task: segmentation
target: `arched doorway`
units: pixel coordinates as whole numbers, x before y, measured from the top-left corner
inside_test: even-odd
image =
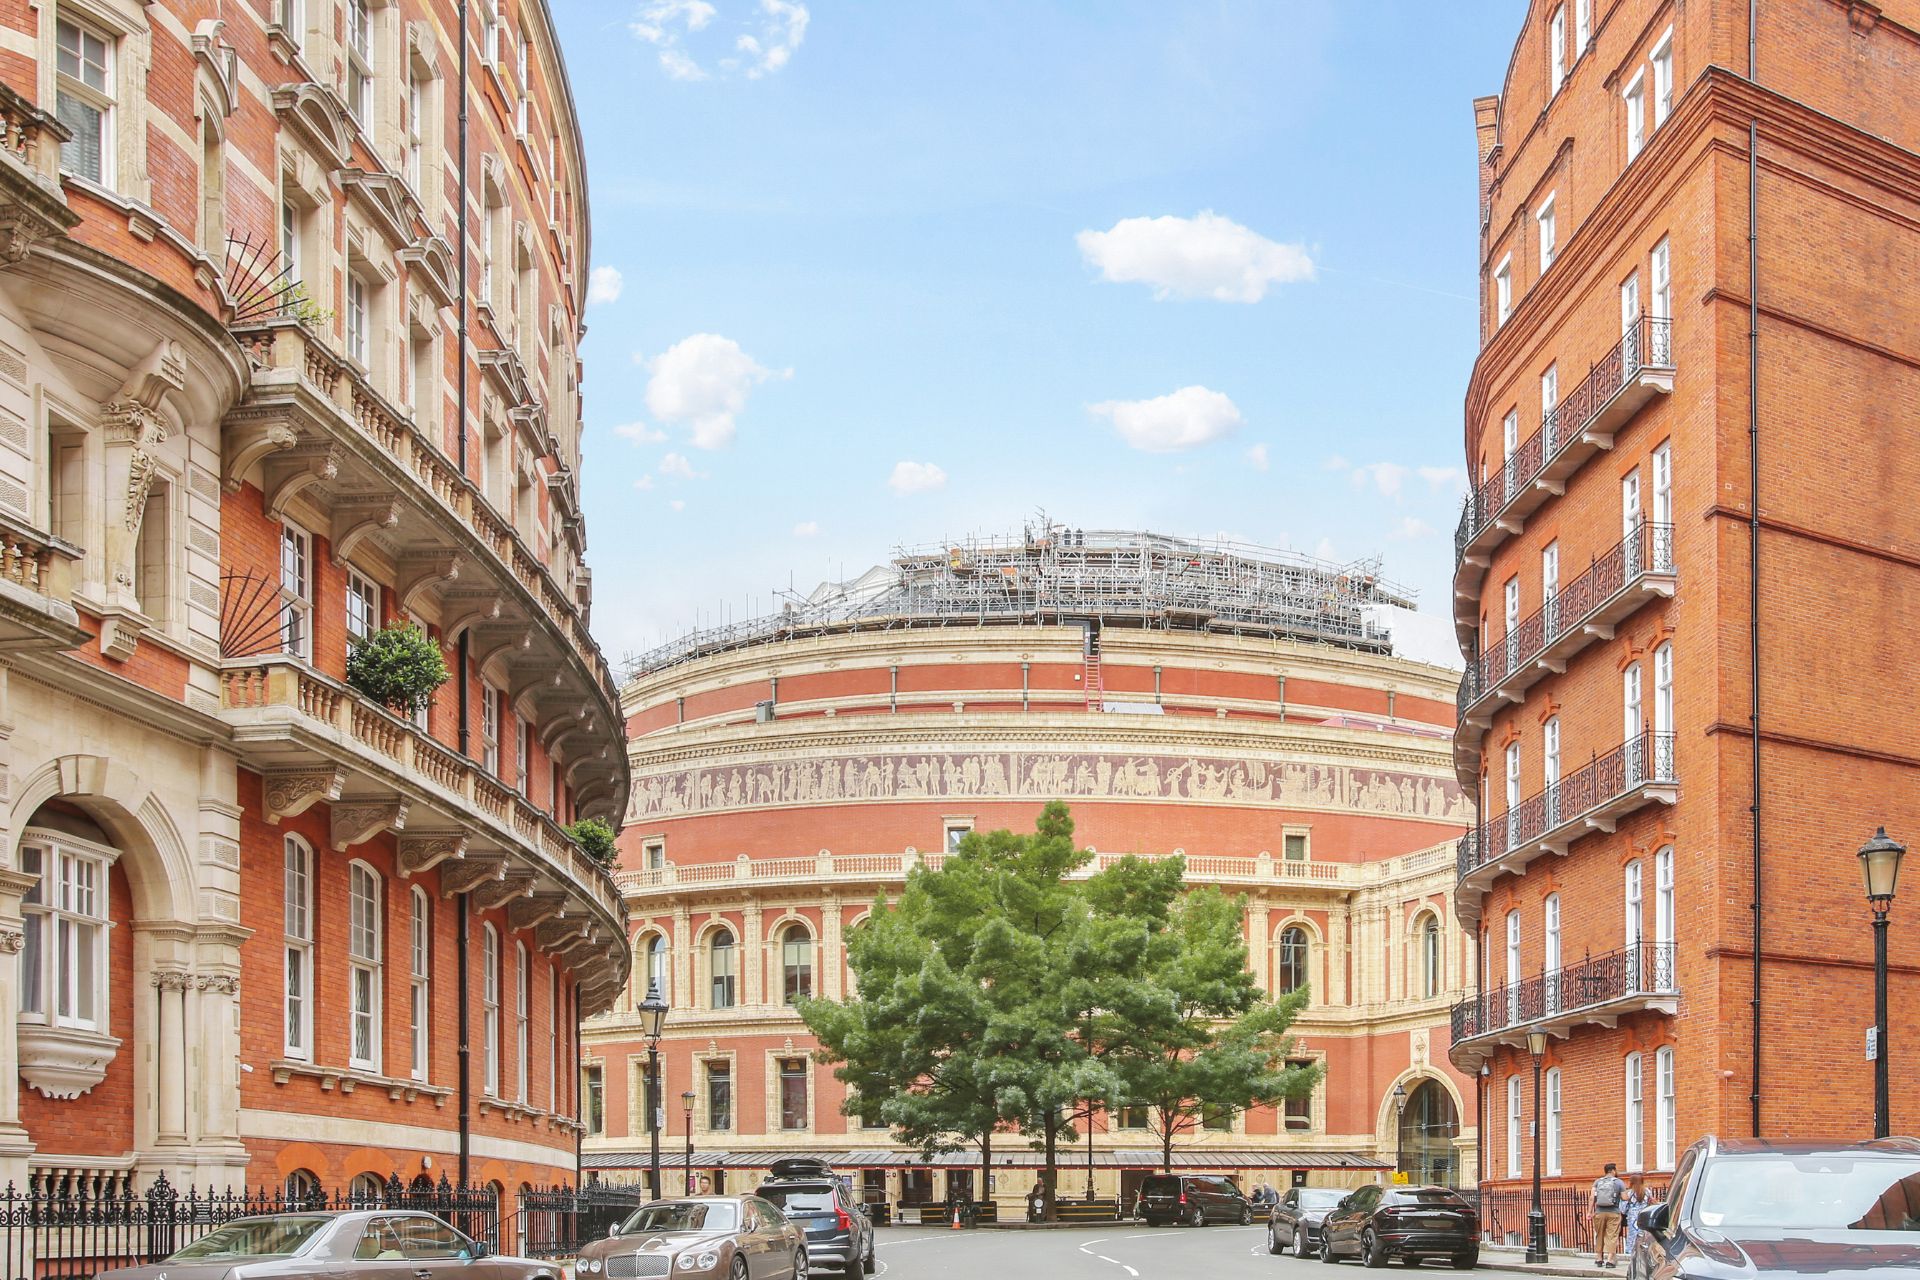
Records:
[[[1428,1078],[1418,1082],[1409,1093],[1406,1105],[1400,1114],[1397,1147],[1399,1167],[1413,1184],[1455,1185],[1458,1177],[1458,1153],[1455,1143],[1459,1133],[1458,1111],[1451,1096],[1439,1080]]]

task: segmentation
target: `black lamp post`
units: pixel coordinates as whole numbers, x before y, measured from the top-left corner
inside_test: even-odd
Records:
[[[693,1112],[696,1096],[690,1088],[681,1095],[683,1103],[686,1148],[685,1155],[685,1182],[687,1195],[692,1195],[695,1189],[692,1163],[693,1157]]]
[[[661,1196],[659,1137],[660,1119],[659,1043],[669,1006],[656,981],[650,981],[646,997],[639,1006],[642,1022],[642,1031],[648,1047],[646,1103],[648,1110],[648,1129],[650,1140],[649,1197],[658,1200]]]
[[[1404,1112],[1408,1099],[1408,1094],[1403,1083],[1397,1083],[1393,1093],[1396,1111],[1396,1173],[1405,1172],[1404,1144]]]
[[[1534,1077],[1533,1168],[1531,1206],[1528,1217],[1528,1244],[1524,1261],[1530,1264],[1545,1264],[1548,1260],[1541,1182],[1542,1172],[1540,1120],[1542,1093],[1542,1059],[1546,1050],[1547,1034],[1543,1029],[1535,1028],[1527,1032],[1528,1050],[1533,1062]]]
[[[1874,915],[1875,967],[1875,1089],[1874,1137],[1887,1137],[1890,1133],[1888,992],[1888,917],[1905,848],[1887,836],[1883,826],[1858,852],[1864,878],[1866,894]]]

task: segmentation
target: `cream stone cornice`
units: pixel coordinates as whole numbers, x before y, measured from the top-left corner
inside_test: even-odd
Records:
[[[1106,747],[1116,750],[1238,755],[1252,750],[1277,759],[1413,769],[1453,778],[1451,740],[1382,734],[1372,731],[1242,720],[1104,713],[1100,714],[1009,713],[908,713],[723,726],[665,740],[657,735],[629,741],[629,757],[636,770],[677,764],[710,766],[818,756],[823,750],[939,753],[990,748],[1050,753]]]

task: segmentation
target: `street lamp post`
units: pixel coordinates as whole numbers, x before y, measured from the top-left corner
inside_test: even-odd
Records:
[[[1524,1261],[1530,1264],[1545,1264],[1548,1260],[1541,1182],[1542,1172],[1540,1120],[1542,1092],[1542,1061],[1546,1048],[1547,1034],[1543,1029],[1535,1028],[1527,1032],[1528,1050],[1533,1062],[1534,1083],[1533,1164],[1531,1208],[1528,1217],[1528,1244]]]
[[[1397,1083],[1393,1093],[1396,1110],[1396,1174],[1405,1172],[1404,1145],[1404,1112],[1408,1099],[1408,1094],[1403,1083]]]
[[[650,982],[646,997],[639,1007],[648,1053],[646,1100],[650,1143],[650,1156],[648,1186],[650,1198],[656,1200],[661,1197],[659,1134],[660,1125],[659,1066],[658,1049],[668,1006],[656,980]]]
[[[693,1154],[693,1112],[696,1095],[690,1088],[682,1093],[686,1145],[685,1158],[685,1178],[686,1194],[690,1196],[694,1193]]]
[[[1887,836],[1883,826],[1858,851],[1868,900],[1874,914],[1875,972],[1875,1087],[1874,1136],[1879,1139],[1890,1135],[1888,988],[1888,917],[1905,848]]]

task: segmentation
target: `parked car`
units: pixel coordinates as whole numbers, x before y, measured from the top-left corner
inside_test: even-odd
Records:
[[[803,1233],[773,1205],[756,1196],[707,1196],[657,1200],[638,1207],[606,1239],[582,1246],[575,1261],[576,1280],[633,1280],[637,1277],[697,1277],[715,1280],[807,1280],[808,1260]]]
[[[1251,1225],[1254,1219],[1253,1207],[1238,1187],[1225,1178],[1217,1176],[1156,1174],[1143,1179],[1140,1190],[1139,1214],[1152,1228],[1171,1223],[1183,1223],[1197,1227],[1217,1223]]]
[[[1629,1280],[1721,1280],[1727,1278],[1778,1280],[1818,1276],[1825,1280],[1920,1275],[1920,1140],[1908,1137],[1856,1142],[1729,1140],[1707,1137],[1692,1145],[1679,1160],[1666,1201],[1643,1212],[1638,1245],[1628,1264]]]
[[[785,1216],[803,1231],[810,1266],[838,1270],[856,1278],[870,1275],[874,1269],[874,1230],[870,1219],[825,1161],[795,1157],[776,1160],[756,1194],[779,1208]]]
[[[1318,1250],[1318,1241],[1325,1216],[1345,1195],[1341,1190],[1329,1188],[1293,1187],[1273,1205],[1268,1216],[1268,1252],[1275,1254],[1290,1252],[1297,1258]]]
[[[1320,1238],[1319,1259],[1331,1264],[1348,1255],[1360,1259],[1367,1267],[1381,1267],[1397,1257],[1410,1266],[1428,1258],[1446,1258],[1458,1270],[1472,1269],[1478,1261],[1478,1219],[1475,1210],[1453,1189],[1435,1186],[1407,1187],[1364,1186],[1346,1195],[1325,1217]]]
[[[491,1254],[486,1243],[473,1240],[430,1213],[368,1210],[285,1213],[233,1219],[155,1264],[99,1272],[99,1280],[219,1280],[243,1266],[249,1280],[325,1275],[338,1280],[391,1280],[398,1273],[391,1263],[402,1262],[420,1280],[564,1280],[562,1264]]]

